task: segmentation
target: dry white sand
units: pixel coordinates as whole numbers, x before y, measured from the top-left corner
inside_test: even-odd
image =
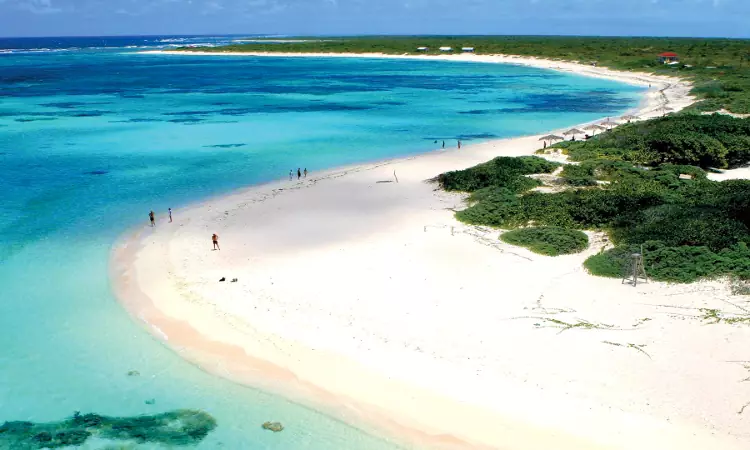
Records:
[[[114,286],[122,303],[158,337],[209,372],[278,392],[361,427],[376,429],[414,444],[433,448],[582,449],[750,449],[750,383],[750,325],[709,322],[704,309],[718,309],[724,317],[747,316],[750,305],[719,282],[672,286],[654,282],[635,287],[586,275],[580,263],[605,245],[602,236],[591,234],[591,247],[582,254],[550,259],[498,241],[498,231],[463,225],[454,220],[452,208],[463,208],[462,197],[436,190],[437,186],[425,181],[443,172],[468,167],[500,155],[525,155],[539,148],[538,137],[524,137],[435,152],[423,156],[311,174],[302,181],[282,181],[242,191],[174,212],[174,224],[161,219],[155,229],[145,227],[115,246],[113,261]],[[690,102],[685,83],[639,74],[623,74],[565,63],[512,59],[517,62],[655,84],[643,107],[646,116],[664,101],[677,110]],[[219,234],[222,251],[211,251],[211,233]]]

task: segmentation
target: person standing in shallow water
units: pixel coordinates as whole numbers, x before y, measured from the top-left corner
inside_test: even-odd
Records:
[[[298,181],[301,177],[301,171],[299,167],[297,170],[297,173]]]
[[[445,149],[445,142],[443,139],[442,144],[442,148]]]
[[[172,212],[171,208],[168,208],[169,222],[172,223],[173,221],[172,216]]]
[[[305,179],[308,173],[308,171],[305,167],[303,174],[304,174],[304,177]]]
[[[290,170],[289,173],[289,179],[290,181],[293,180],[293,170]]]
[[[212,236],[213,249],[216,250],[220,250],[220,248],[218,240],[218,236],[215,232]]]
[[[460,149],[461,147],[461,142],[459,139],[457,142],[457,148]]]
[[[155,225],[155,219],[154,212],[152,211],[150,211],[149,216],[150,222],[150,224],[153,228]]]

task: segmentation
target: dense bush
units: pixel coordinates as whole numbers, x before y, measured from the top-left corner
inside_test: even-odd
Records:
[[[566,142],[557,145],[565,150],[573,161],[584,161],[599,158],[628,161],[637,164],[653,166],[666,163],[718,168],[733,167],[747,163],[750,159],[750,119],[739,119],[720,114],[706,115],[685,114],[623,125],[607,133],[602,133],[586,141]]]
[[[586,234],[580,231],[556,227],[529,227],[510,231],[503,233],[500,237],[503,241],[510,244],[524,247],[536,253],[551,256],[555,256],[567,254],[577,253],[587,248],[588,244],[588,238]]]
[[[743,151],[750,132],[750,121],[716,116],[680,117],[656,119],[601,135],[587,142],[567,142],[561,145],[580,164],[564,166],[562,176],[568,184],[580,187],[553,194],[527,191],[538,183],[523,175],[537,171],[554,170],[533,158],[513,163],[506,158],[491,161],[492,165],[469,169],[444,180],[454,186],[481,186],[470,195],[470,206],[456,215],[460,221],[509,229],[524,228],[504,234],[505,241],[534,247],[539,251],[554,252],[555,245],[566,245],[563,239],[556,243],[549,232],[525,231],[530,226],[557,230],[600,229],[608,232],[616,248],[587,260],[586,266],[592,274],[620,277],[631,255],[644,244],[646,269],[654,279],[681,282],[727,274],[750,278],[750,252],[746,249],[750,239],[750,180],[709,181],[704,170],[686,161],[712,166],[724,157],[733,164],[746,164],[750,159]]]
[[[656,240],[670,246],[705,246],[716,251],[729,247],[748,238],[748,228],[741,222],[729,218],[719,210],[714,208],[690,208],[677,204],[665,204],[640,211],[627,221],[615,224],[611,231],[612,240],[618,244],[642,243],[648,240]]]
[[[715,252],[704,246],[667,246],[660,242],[654,241],[648,241],[643,246],[644,265],[648,275],[651,279],[663,281],[687,283],[705,278],[709,278],[731,274],[740,279],[750,279],[750,250],[746,244],[740,243],[728,248]],[[589,258],[584,263],[585,268],[593,275],[617,278],[626,276],[631,263],[631,254],[641,252],[641,246],[619,246]]]
[[[450,191],[454,190],[471,192],[490,187],[502,187],[514,192],[523,192],[539,184],[539,183],[522,176],[531,174],[550,173],[560,165],[532,155],[525,157],[498,157],[490,161],[465,170],[448,172],[438,176],[437,180],[443,188]]]
[[[583,165],[566,164],[561,174],[561,175],[567,184],[574,186],[592,186],[596,185],[595,166],[588,164]]]

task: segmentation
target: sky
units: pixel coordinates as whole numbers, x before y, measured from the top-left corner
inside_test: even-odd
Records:
[[[750,38],[750,0],[0,0],[0,36],[67,36],[205,34],[355,35],[372,34],[474,34],[515,35],[519,34],[744,37]]]

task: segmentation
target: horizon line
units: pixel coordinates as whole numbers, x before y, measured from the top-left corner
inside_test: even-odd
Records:
[[[710,39],[719,40],[750,40],[750,36],[746,37],[705,36],[667,35],[588,35],[566,34],[444,34],[384,34],[380,33],[366,34],[302,34],[262,33],[258,34],[242,33],[219,34],[215,33],[201,33],[199,34],[123,34],[101,35],[92,34],[72,35],[6,36],[0,36],[0,39],[35,39],[68,38],[95,38],[160,37],[234,37],[295,38],[407,38],[416,38],[420,37],[429,38],[478,37],[484,38],[495,37],[521,37],[596,38],[627,39],[699,39],[706,40]]]

